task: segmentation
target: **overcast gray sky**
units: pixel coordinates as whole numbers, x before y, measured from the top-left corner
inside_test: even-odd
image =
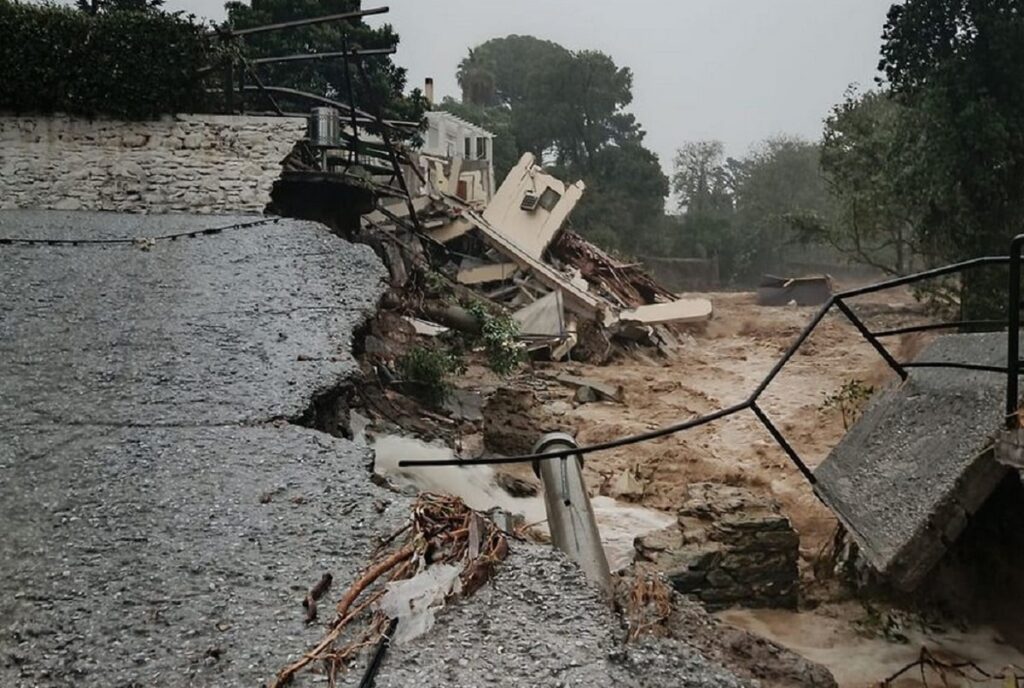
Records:
[[[517,33],[553,40],[571,49],[598,49],[611,55],[617,64],[631,67],[635,76],[633,110],[648,133],[647,145],[657,152],[668,170],[674,150],[684,141],[714,138],[725,142],[729,155],[742,155],[751,144],[777,133],[798,134],[813,140],[819,137],[824,116],[852,81],[868,87],[875,75],[882,26],[890,0],[504,0],[364,0],[364,7],[390,5],[390,14],[367,19],[370,24],[392,23],[401,36],[397,61],[409,69],[409,87],[421,85],[426,76],[434,76],[438,95],[459,95],[454,76],[457,64],[469,48],[493,37]],[[167,9],[184,9],[215,20],[225,17],[220,0],[167,0]]]

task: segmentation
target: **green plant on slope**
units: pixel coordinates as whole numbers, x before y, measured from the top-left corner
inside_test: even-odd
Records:
[[[464,371],[465,365],[461,358],[447,348],[429,348],[418,346],[409,350],[398,362],[399,371],[413,394],[427,403],[436,406],[442,404],[448,397],[453,389],[449,378]]]
[[[515,371],[523,361],[525,357],[524,349],[516,339],[519,333],[519,324],[508,315],[495,315],[488,311],[485,305],[479,301],[475,301],[467,307],[470,312],[481,324],[481,331],[479,338],[485,349],[489,367],[499,375],[506,376]]]
[[[842,416],[844,429],[847,429],[858,419],[875,390],[873,386],[865,385],[861,380],[851,379],[842,385],[835,393],[826,395],[822,405],[822,409],[838,409]]]

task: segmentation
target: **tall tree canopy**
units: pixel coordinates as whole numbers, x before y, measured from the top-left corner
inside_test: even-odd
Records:
[[[674,162],[673,189],[679,201],[679,209],[698,216],[732,209],[732,199],[731,176],[727,166],[722,142],[711,140],[688,142],[678,149]]]
[[[611,57],[598,51],[571,51],[555,43],[530,36],[513,35],[494,39],[472,49],[460,63],[457,77],[464,94],[462,104],[448,102],[442,106],[494,132],[498,138],[511,140],[515,155],[495,152],[496,174],[500,180],[523,152],[532,152],[555,173],[567,179],[583,179],[589,188],[573,218],[573,223],[585,233],[605,244],[635,252],[646,236],[661,220],[669,184],[654,153],[643,146],[644,132],[626,108],[632,101],[633,76],[628,68],[617,66]]]
[[[723,145],[717,141],[698,141],[685,144],[676,154],[673,189],[679,200],[682,217],[674,253],[685,255],[717,256],[723,278],[745,286],[756,282],[764,271],[785,270],[786,263],[802,250],[800,246],[799,221],[807,217],[826,218],[831,214],[831,201],[819,169],[820,146],[792,137],[779,136],[760,142],[744,159],[725,158]]]
[[[826,120],[822,143],[822,168],[835,204],[833,223],[805,222],[803,228],[810,237],[826,241],[857,261],[893,275],[906,274],[912,269],[914,258],[922,256],[924,252],[914,232],[921,218],[921,208],[916,204],[908,172],[914,168],[914,114],[883,92],[873,90],[861,95],[851,88],[847,93],[845,100],[834,108]]]
[[[164,0],[76,0],[75,4],[77,8],[89,14],[95,15],[101,12],[128,11],[151,11],[159,9],[164,5]]]
[[[354,63],[346,76],[345,62],[341,58],[268,65],[261,68],[261,78],[272,85],[289,87],[348,102],[348,79],[352,79],[355,103],[364,109],[380,106],[387,118],[418,122],[422,119],[425,103],[419,90],[415,90],[407,97],[403,95],[407,77],[406,71],[386,56],[364,57],[368,79],[364,80]],[[378,29],[372,28],[360,19],[319,24],[298,28],[255,34],[241,39],[240,50],[248,57],[282,56],[292,54],[330,52],[359,48],[387,48],[396,44],[400,38],[389,23]],[[361,8],[361,0],[252,0],[251,4],[234,0],[225,4],[228,15],[228,25],[237,29],[293,20],[356,11]]]
[[[1020,0],[909,0],[891,8],[884,28],[881,67],[894,101],[911,112],[913,153],[902,158],[911,205],[922,209],[917,228],[920,244],[944,262],[1005,251],[1010,237],[1024,230],[1024,7]],[[974,315],[996,314],[1005,308],[1000,280],[983,279],[967,275],[961,297],[965,311]]]

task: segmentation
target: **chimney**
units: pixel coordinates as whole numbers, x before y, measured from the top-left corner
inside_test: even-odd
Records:
[[[424,95],[430,107],[432,108],[434,104],[434,81],[432,77],[426,77],[425,82]]]

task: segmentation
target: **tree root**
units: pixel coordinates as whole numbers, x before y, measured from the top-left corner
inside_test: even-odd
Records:
[[[370,609],[387,592],[384,583],[409,579],[429,566],[439,564],[459,564],[463,568],[460,577],[463,596],[469,596],[492,577],[498,564],[508,555],[507,537],[494,523],[469,509],[459,498],[424,493],[414,502],[410,523],[383,540],[373,556],[378,557],[347,589],[336,606],[337,616],[320,642],[278,673],[270,688],[281,688],[289,684],[298,673],[318,660],[324,661],[328,684],[333,687],[339,672],[344,671],[351,659],[367,648],[376,646],[392,623],[382,612]],[[362,633],[340,647],[335,647],[355,619],[362,617],[371,610]],[[403,541],[391,552],[383,550],[404,535]],[[364,602],[356,602],[369,590]]]

